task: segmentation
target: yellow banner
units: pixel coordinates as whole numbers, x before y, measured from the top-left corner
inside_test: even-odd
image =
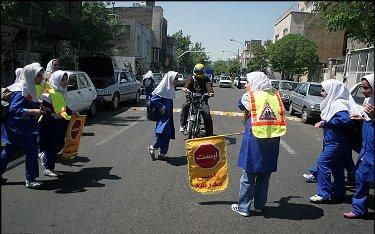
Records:
[[[86,119],[86,115],[82,115],[76,116],[73,115],[70,120],[66,135],[64,146],[62,154],[62,158],[67,159],[71,159],[77,156],[81,137],[82,136],[83,128]]]
[[[188,163],[189,183],[193,190],[200,193],[205,194],[220,192],[224,191],[228,185],[228,175],[227,154],[224,136],[211,136],[213,137],[208,137],[192,139],[186,141],[186,150]]]

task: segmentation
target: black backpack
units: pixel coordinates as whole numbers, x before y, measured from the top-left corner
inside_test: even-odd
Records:
[[[151,121],[155,121],[155,122],[159,120],[161,116],[161,113],[159,109],[154,105],[152,103],[149,99],[146,103],[147,111],[147,120]]]

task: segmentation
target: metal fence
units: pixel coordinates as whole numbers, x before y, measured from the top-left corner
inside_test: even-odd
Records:
[[[361,77],[368,74],[374,73],[374,47],[369,47],[371,48],[365,48],[352,51],[351,52],[347,54],[347,64],[345,77],[349,87],[351,87],[356,83],[360,82]]]

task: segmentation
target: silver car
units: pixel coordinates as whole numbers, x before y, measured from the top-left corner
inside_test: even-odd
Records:
[[[275,89],[279,90],[281,95],[280,95],[282,100],[285,107],[286,108],[290,107],[289,106],[290,100],[290,93],[296,88],[299,83],[297,82],[285,80],[270,80],[272,84],[272,85]]]
[[[297,112],[301,113],[301,118],[302,122],[306,123],[313,119],[320,119],[320,103],[324,100],[321,94],[322,86],[320,83],[307,82],[305,83],[300,83],[290,95],[289,110],[289,115],[293,115]]]

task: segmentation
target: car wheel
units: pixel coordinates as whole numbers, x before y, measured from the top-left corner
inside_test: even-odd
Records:
[[[90,117],[94,117],[96,115],[97,109],[96,101],[94,100],[93,100],[87,112],[87,115]]]
[[[116,110],[118,108],[119,104],[119,95],[116,93],[115,93],[112,100],[111,106],[112,110]]]
[[[307,108],[303,108],[301,115],[301,119],[303,123],[308,123],[310,119],[309,116],[309,112],[308,114]]]
[[[293,105],[294,104],[290,103],[288,112],[290,115],[294,115],[295,113],[294,108],[293,110]]]
[[[137,104],[140,102],[140,92],[137,92],[136,94],[136,98],[134,99],[134,103]]]

